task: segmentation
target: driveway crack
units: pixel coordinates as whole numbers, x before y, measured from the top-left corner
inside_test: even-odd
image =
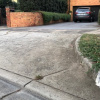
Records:
[[[22,89],[23,88],[19,89],[13,92],[1,97],[0,99],[2,99],[2,100],[6,97],[18,92],[22,90]]]

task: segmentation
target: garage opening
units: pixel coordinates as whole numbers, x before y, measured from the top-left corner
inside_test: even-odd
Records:
[[[95,11],[95,19],[93,20],[97,21],[98,19],[98,14],[100,7],[100,6],[77,6],[73,6],[73,21],[75,17],[75,13],[78,8],[79,7],[91,7],[92,11]]]

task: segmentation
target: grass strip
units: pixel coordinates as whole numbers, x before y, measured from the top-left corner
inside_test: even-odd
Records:
[[[82,52],[83,56],[84,56],[90,59],[93,63],[92,69],[97,72],[100,70],[100,35],[90,34],[84,34],[81,38],[79,44],[80,51]]]

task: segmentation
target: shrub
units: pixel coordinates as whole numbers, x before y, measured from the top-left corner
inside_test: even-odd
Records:
[[[23,11],[27,12],[36,11],[43,11],[52,12],[65,13],[67,10],[67,0],[19,0],[20,5],[20,9]]]
[[[43,19],[45,24],[49,23],[51,21],[59,21],[57,20],[69,21],[70,19],[70,15],[69,15],[65,13],[59,13],[47,12],[41,11],[42,15],[43,15]]]
[[[15,12],[24,12],[20,10],[19,10],[15,10]]]
[[[100,11],[99,9],[98,18],[98,23],[100,26]]]

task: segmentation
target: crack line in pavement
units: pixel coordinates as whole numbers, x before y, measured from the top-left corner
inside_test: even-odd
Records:
[[[67,68],[53,73],[51,73],[47,75],[42,76],[45,77],[56,74],[64,71],[69,70]]]
[[[33,81],[33,79],[27,83],[21,88],[13,92],[1,97],[0,99],[4,99],[6,97],[16,93],[19,92],[24,89],[26,85],[27,85]]]
[[[47,86],[60,91],[64,93],[66,93],[75,97],[79,98],[83,100],[88,100],[83,98],[82,98],[78,96],[72,94],[68,92],[66,92],[57,88],[51,86],[38,81],[35,81],[39,83]]]
[[[30,79],[32,79],[32,78],[22,75],[16,73],[2,68],[0,68],[1,69],[9,72],[20,76]]]
[[[33,81],[36,79],[32,79],[32,80],[25,84],[23,87],[25,87]]]
[[[18,92],[22,90],[22,88],[20,89],[15,91],[6,95],[1,97],[0,99],[3,99],[8,96]]]

